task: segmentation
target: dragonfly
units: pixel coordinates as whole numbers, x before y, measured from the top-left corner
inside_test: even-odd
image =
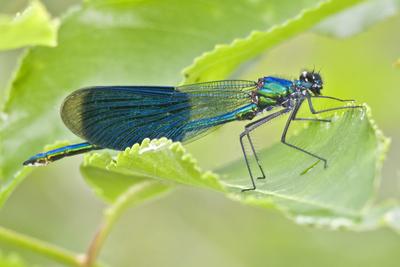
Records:
[[[253,172],[250,166],[248,153],[244,147],[246,138],[261,174],[257,179],[265,179],[266,175],[253,144],[251,133],[259,127],[272,120],[285,114],[289,114],[280,139],[283,144],[323,162],[326,169],[328,163],[327,159],[287,141],[286,137],[292,121],[331,122],[327,119],[298,117],[298,112],[303,103],[307,103],[311,114],[318,114],[341,109],[361,108],[362,106],[345,104],[333,108],[318,110],[313,106],[313,99],[322,98],[343,102],[351,102],[355,100],[346,100],[320,94],[323,87],[323,80],[319,72],[311,71],[302,71],[298,79],[290,80],[273,76],[260,77],[258,81],[240,80],[221,80],[178,86],[97,86],[80,89],[71,93],[64,101],[61,108],[61,117],[65,125],[76,135],[86,142],[66,146],[34,155],[24,162],[23,165],[46,165],[62,158],[83,153],[94,150],[105,149],[122,150],[142,141],[146,138],[154,139],[166,137],[174,141],[187,142],[208,133],[217,127],[232,121],[250,121],[239,136],[239,140],[251,182],[251,186],[241,191],[256,190],[256,185]]]

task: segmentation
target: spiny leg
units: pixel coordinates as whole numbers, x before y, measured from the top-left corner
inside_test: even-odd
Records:
[[[346,99],[342,99],[334,97],[328,96],[311,96],[307,98],[309,104],[310,110],[312,114],[317,114],[322,112],[316,112],[312,104],[310,106],[311,99],[309,98],[316,98],[329,99],[342,102],[353,102],[356,100]],[[330,119],[326,119],[308,118],[304,118],[294,117],[293,120],[304,121],[324,122],[331,122],[331,120]],[[332,110],[340,109],[358,107],[363,107],[361,106],[344,106],[346,107],[341,107],[335,108]],[[327,110],[325,111],[331,111],[331,109]]]
[[[312,102],[311,98],[322,98],[336,100],[342,102],[354,102],[354,100],[343,100],[338,98],[326,96],[310,96],[312,97],[307,97],[309,108],[312,114],[318,114],[331,111],[346,109],[363,108],[365,108],[364,107],[360,105],[348,106],[344,106],[332,108],[325,109],[317,111],[314,107]]]
[[[324,96],[320,95],[318,96],[309,96],[312,98],[316,98],[329,99],[338,101],[343,102],[355,102],[355,100],[351,99],[342,99],[330,96]]]
[[[250,174],[251,182],[253,187],[252,188],[242,189],[242,192],[246,191],[253,190],[256,188],[254,180],[252,173],[247,156],[246,150],[245,150],[243,142],[243,137],[247,135],[245,132],[242,132],[240,135],[240,142],[241,146],[245,161],[248,170],[249,176]]]
[[[252,151],[257,163],[262,175],[261,177],[257,177],[257,179],[265,179],[266,177],[263,169],[259,161],[259,159],[255,149],[253,143],[251,139],[250,134],[247,134],[247,137],[252,150]]]
[[[303,102],[303,100],[300,100],[300,101],[296,103],[295,107],[289,117],[284,128],[281,138],[281,142],[286,145],[297,150],[309,155],[320,160],[324,162],[324,168],[328,167],[327,166],[327,161],[326,159],[315,154],[297,146],[286,142],[286,136],[291,123],[294,119],[296,116],[299,109]]]
[[[300,118],[296,117],[292,119],[295,121],[307,121],[322,122],[331,122],[331,120],[329,119],[325,119],[309,118]]]
[[[256,187],[251,169],[248,159],[246,151],[244,147],[243,141],[243,137],[245,136],[249,136],[250,132],[254,130],[260,126],[277,117],[281,115],[290,111],[290,108],[286,108],[271,114],[265,117],[248,124],[245,126],[245,130],[240,134],[240,142],[242,150],[245,160],[252,184],[252,188],[243,189],[242,192],[256,189]],[[253,146],[252,145],[253,153],[256,155],[255,151]],[[258,163],[258,156],[255,156],[257,160]],[[263,170],[261,169],[263,174],[264,174]],[[261,166],[260,163],[259,166]]]
[[[296,105],[289,117],[286,124],[281,137],[281,142],[295,149],[307,154],[320,160],[324,162],[324,168],[328,167],[327,166],[327,159],[326,159],[306,150],[292,144],[286,142],[286,138],[287,132],[290,126],[291,121],[296,120],[302,120],[322,122],[328,122],[332,121],[328,119],[304,118],[297,118],[296,116],[298,111],[304,100],[300,100]],[[354,102],[354,100],[345,100],[333,97],[327,96],[311,96],[306,98],[307,99],[310,110],[312,114],[318,114],[331,111],[345,109],[360,108],[364,107],[359,105],[351,106],[344,106],[332,108],[316,111],[312,103],[311,98],[321,98],[334,100],[342,102]]]

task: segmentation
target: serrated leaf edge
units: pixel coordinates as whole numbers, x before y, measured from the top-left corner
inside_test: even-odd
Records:
[[[278,25],[274,25],[265,31],[252,31],[247,37],[243,38],[238,38],[234,39],[231,43],[227,44],[219,44],[215,45],[213,49],[205,52],[201,55],[195,58],[192,64],[185,68],[181,72],[185,79],[180,83],[183,84],[194,82],[198,82],[197,79],[193,79],[192,74],[196,69],[196,73],[201,73],[205,69],[209,68],[209,64],[201,64],[204,62],[223,51],[245,44],[253,40],[257,40],[257,36],[267,36],[272,35],[277,32],[291,25],[298,23],[303,19],[308,16],[320,10],[325,7],[329,8],[335,0],[329,0],[320,2],[314,7],[308,8],[301,10],[299,14],[289,19]],[[363,1],[364,0],[354,0],[353,2],[345,6],[351,6]],[[232,58],[236,55],[231,55]],[[189,76],[191,78],[189,81]]]

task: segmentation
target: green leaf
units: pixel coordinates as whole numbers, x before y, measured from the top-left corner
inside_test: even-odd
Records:
[[[117,173],[114,173],[113,178],[117,179],[117,188],[111,183],[111,189],[107,186],[105,191],[102,190],[102,181],[99,185],[97,182],[101,170],[94,170],[95,168],[90,167],[88,168],[82,168],[83,172],[87,175],[87,180],[97,189],[96,192],[107,201],[111,204],[104,210],[103,219],[95,236],[92,240],[89,246],[89,251],[86,255],[85,266],[94,266],[99,253],[104,243],[116,222],[124,213],[127,209],[135,205],[141,204],[142,202],[160,195],[162,193],[167,192],[172,188],[153,179],[138,179],[129,185],[123,190],[122,189],[118,195],[113,194],[121,189],[118,185],[118,180],[121,179],[121,175]],[[111,199],[109,192],[112,192]]]
[[[230,43],[236,38],[248,35],[253,30],[261,30],[270,28],[298,15],[303,9],[318,6],[313,14],[320,12],[319,19],[345,7],[356,1],[333,0],[328,3],[337,3],[338,8],[332,8],[329,12],[324,8],[319,8],[318,0],[294,1],[263,1],[241,0],[236,1],[234,6],[230,0],[217,1],[209,0],[199,2],[174,0],[158,1],[87,1],[83,7],[71,10],[62,20],[59,32],[59,44],[56,48],[38,47],[31,48],[23,59],[12,83],[9,98],[4,107],[0,132],[0,140],[1,192],[10,192],[25,177],[25,171],[21,172],[21,163],[33,154],[40,152],[44,146],[57,140],[76,139],[63,125],[57,110],[67,94],[81,87],[92,85],[131,84],[177,84],[181,79],[181,70],[193,62],[193,58],[211,49],[220,43]],[[0,205],[6,198],[5,194],[0,195]],[[19,153],[8,153],[17,149]],[[314,21],[307,21],[308,27]],[[302,27],[301,22],[297,22],[298,27]],[[218,78],[224,78],[226,73]],[[333,6],[329,4],[321,6]]]
[[[142,184],[148,183],[150,179],[138,176],[134,179],[130,175],[114,170],[106,165],[112,165],[114,162],[109,154],[103,153],[105,154],[94,154],[86,157],[81,167],[81,171],[87,182],[97,195],[105,201],[109,203],[113,203],[130,188]],[[154,194],[161,193],[172,187],[166,184],[157,183],[153,181],[154,185],[150,186],[155,190],[151,190]],[[105,167],[107,171],[103,168]]]
[[[55,46],[57,43],[57,30],[60,22],[56,19],[52,19],[42,4],[37,0],[32,0],[27,8],[22,13],[18,13],[13,17],[4,14],[0,14],[0,31],[1,33],[0,50],[14,49],[25,46],[40,45]]]
[[[96,192],[108,200],[116,199],[116,195],[124,191],[120,181],[122,176],[127,188],[134,183],[157,179],[162,184],[181,184],[205,188],[225,193],[228,197],[246,204],[279,209],[298,223],[325,226],[333,228],[342,227],[358,230],[373,229],[383,224],[380,222],[389,215],[395,219],[386,221],[386,225],[394,227],[398,221],[398,206],[370,206],[378,183],[382,161],[388,145],[388,141],[377,128],[371,119],[369,111],[359,109],[335,114],[332,123],[310,123],[298,134],[289,139],[290,143],[298,144],[307,149],[327,158],[329,166],[326,170],[321,163],[314,165],[314,159],[279,143],[259,153],[260,159],[267,172],[267,180],[257,180],[257,190],[242,193],[241,190],[250,186],[247,170],[243,161],[235,162],[219,170],[220,175],[201,171],[190,154],[186,153],[181,144],[162,139],[150,141],[146,139],[140,146],[137,144],[121,153],[114,159],[106,153],[88,155],[81,168],[83,174],[95,188]],[[97,170],[88,175],[91,169]]]
[[[313,28],[316,32],[331,36],[342,38],[349,37],[365,30],[375,24],[389,18],[394,16],[399,12],[400,4],[400,0],[369,0],[348,9],[325,20],[315,27]]]
[[[384,224],[389,226],[400,234],[400,206],[397,202],[393,207],[386,212],[383,217],[384,219]]]
[[[285,207],[285,211],[295,215],[300,211],[302,215],[330,217],[330,215],[347,217],[356,219],[374,194],[384,154],[387,149],[388,141],[371,121],[369,111],[352,110],[333,117],[334,122],[329,124],[317,123],[306,124],[308,128],[292,138],[291,142],[316,153],[328,159],[328,168],[324,170],[322,162],[304,174],[304,172],[315,163],[314,159],[303,153],[296,151],[289,147],[278,144],[268,149],[268,153],[262,153],[260,159],[265,164],[269,174],[269,178],[259,186],[257,192],[248,201],[259,201],[256,196],[270,196],[275,199],[274,203]],[[246,174],[246,170],[235,163],[219,171],[228,174],[228,178],[224,180],[232,190],[248,187],[248,179],[242,179]],[[246,195],[242,195],[246,201]]]
[[[81,168],[81,172],[97,194],[108,202],[113,202],[130,187],[140,183],[145,182],[151,179],[158,179],[160,183],[167,187],[172,187],[171,182],[179,183],[209,188],[221,191],[222,187],[214,174],[201,172],[193,158],[185,152],[183,146],[179,143],[172,143],[172,141],[163,138],[158,140],[153,140],[145,139],[141,145],[135,144],[132,148],[128,148],[123,152],[119,153],[115,160],[107,153],[87,155]]]
[[[196,59],[193,65],[183,70],[186,78],[185,83],[190,83],[211,80],[215,80],[222,77],[226,77],[234,71],[239,65],[248,60],[277,45],[301,32],[310,28],[323,19],[329,16],[361,2],[360,0],[340,1],[342,0],[323,1],[319,5],[305,9],[297,16],[286,21],[282,24],[272,27],[267,31],[253,31],[251,35],[244,39],[237,39],[230,44],[216,46],[214,50],[206,53]]]
[[[26,176],[34,170],[34,168],[30,167],[25,167],[16,173],[12,180],[7,181],[2,184],[1,183],[0,192],[0,204],[5,202],[6,200],[17,186]],[[43,147],[43,151],[46,151],[70,144],[68,141],[59,141],[51,145],[47,145]]]
[[[14,253],[13,253],[6,255],[0,251],[0,266],[3,267],[24,267],[29,266],[22,260],[18,254]]]
[[[386,201],[386,202],[378,204],[369,208],[365,213],[364,217],[362,221],[359,225],[359,228],[363,230],[370,230],[374,229],[378,226],[387,226],[391,228],[400,234],[400,204],[395,201]]]

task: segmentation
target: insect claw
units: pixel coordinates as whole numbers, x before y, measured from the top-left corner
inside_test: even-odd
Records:
[[[257,177],[257,179],[266,179],[266,177],[264,176],[260,177]]]
[[[252,191],[256,189],[256,187],[252,187],[254,188],[250,188],[242,189],[241,192]]]
[[[323,162],[324,160],[324,169],[328,169],[326,168],[328,167],[327,160],[324,159]]]

